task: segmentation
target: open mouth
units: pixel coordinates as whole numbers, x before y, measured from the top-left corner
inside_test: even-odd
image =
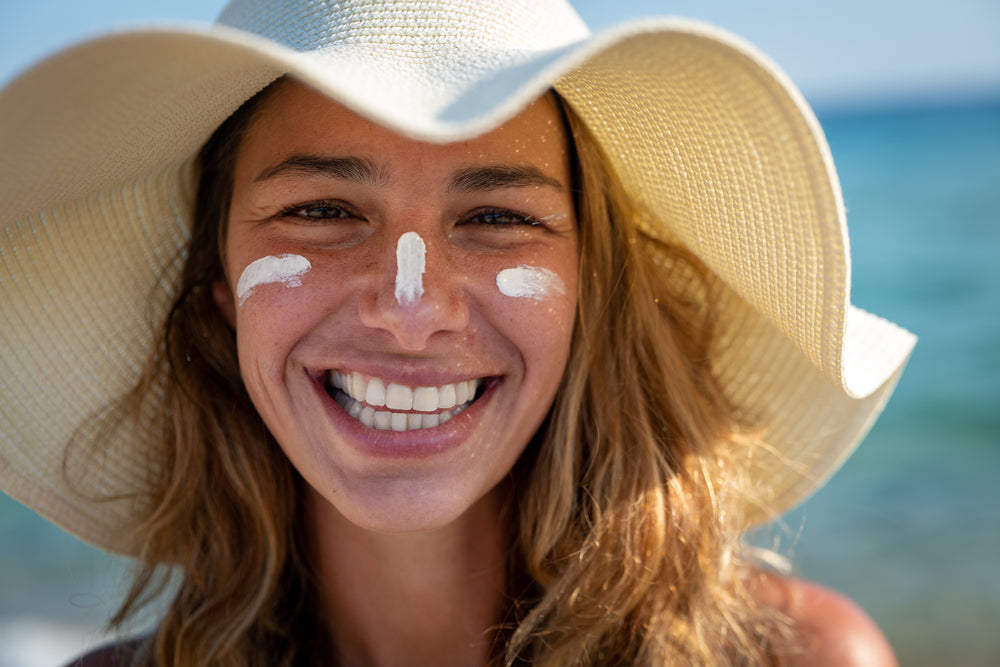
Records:
[[[460,413],[481,397],[487,384],[487,378],[480,378],[432,387],[412,387],[372,377],[366,377],[357,372],[332,370],[327,373],[325,387],[327,392],[347,414],[367,427],[378,430],[405,431],[438,427]]]

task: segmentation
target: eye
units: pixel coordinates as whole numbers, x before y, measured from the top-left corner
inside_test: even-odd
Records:
[[[306,223],[352,218],[357,217],[348,210],[346,206],[338,202],[321,201],[295,205],[285,209],[278,215],[281,217],[298,219]]]
[[[520,214],[509,210],[501,209],[487,209],[476,212],[467,219],[467,223],[496,227],[524,225],[531,226],[539,226],[540,221],[530,216]]]

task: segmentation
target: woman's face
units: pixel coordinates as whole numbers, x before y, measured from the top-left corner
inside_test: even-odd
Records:
[[[356,525],[379,531],[423,530],[448,525],[493,489],[510,470],[550,408],[568,359],[577,295],[578,239],[563,126],[554,102],[546,96],[493,133],[447,146],[412,141],[375,125],[302,85],[287,81],[265,99],[246,132],[237,157],[224,260],[228,283],[215,286],[217,303],[236,330],[241,373],[254,404],[287,456],[318,495]]]

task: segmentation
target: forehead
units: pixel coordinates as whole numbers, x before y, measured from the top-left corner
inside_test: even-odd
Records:
[[[553,95],[544,95],[497,129],[469,140],[446,144],[436,144],[409,139],[369,121],[329,98],[294,80],[286,80],[277,84],[262,101],[246,129],[241,145],[238,163],[260,163],[297,153],[350,153],[375,158],[381,155],[419,156],[421,168],[433,167],[435,159],[476,161],[494,159],[517,162],[532,162],[542,167],[565,168],[566,135],[561,114]]]

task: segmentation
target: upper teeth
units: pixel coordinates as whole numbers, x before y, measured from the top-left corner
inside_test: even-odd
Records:
[[[334,370],[330,372],[329,382],[332,386],[343,391],[353,399],[373,407],[385,407],[391,410],[403,411],[432,412],[451,409],[464,404],[473,399],[482,380],[481,378],[433,387],[411,387],[375,378],[366,379],[358,372],[341,372]]]

